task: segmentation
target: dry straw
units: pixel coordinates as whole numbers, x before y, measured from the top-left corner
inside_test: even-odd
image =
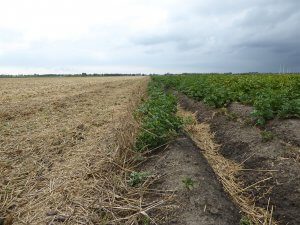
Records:
[[[84,79],[68,78],[47,80],[38,78],[19,81],[20,85],[30,85],[30,93],[25,92],[16,94],[16,102],[9,100],[15,96],[9,96],[2,99],[5,104],[0,107],[9,111],[13,118],[1,118],[0,112],[0,167],[1,171],[0,180],[0,224],[5,217],[5,225],[18,224],[137,224],[140,219],[158,221],[157,214],[151,217],[151,212],[164,209],[171,195],[162,191],[149,189],[149,185],[157,179],[151,175],[140,187],[131,187],[128,183],[130,172],[135,170],[143,155],[131,150],[139,127],[132,114],[145,94],[147,86],[147,78],[114,78]],[[30,114],[23,115],[23,104]],[[9,83],[6,87],[14,89],[18,88]],[[34,95],[37,91],[36,97],[31,99],[29,95]],[[17,98],[24,98],[19,104]],[[118,111],[112,113],[111,108]],[[64,86],[58,84],[63,82]]]

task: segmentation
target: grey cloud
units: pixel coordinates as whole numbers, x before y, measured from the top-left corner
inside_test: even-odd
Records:
[[[178,16],[180,19],[176,20],[177,11],[173,12],[174,21],[170,21],[168,33],[163,34],[143,37],[139,35],[139,40],[133,43],[155,47],[157,44],[166,43],[172,43],[175,50],[172,54],[176,54],[178,59],[189,59],[191,63],[185,62],[192,68],[198,68],[199,71],[207,70],[221,72],[224,70],[229,70],[235,72],[257,71],[268,72],[277,72],[280,63],[300,71],[300,60],[299,56],[300,48],[300,1],[277,1],[268,0],[266,1],[215,1],[206,4],[194,2],[190,10],[185,12],[178,10]],[[178,62],[174,62],[174,67],[178,66]],[[183,53],[188,51],[188,55]]]
[[[168,43],[173,42],[180,42],[186,40],[184,37],[180,37],[179,35],[175,35],[177,36],[166,34],[168,35],[156,35],[148,36],[140,38],[133,40],[134,43],[144,45],[152,45]]]

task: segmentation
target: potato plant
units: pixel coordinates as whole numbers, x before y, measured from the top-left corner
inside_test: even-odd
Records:
[[[252,114],[255,117],[257,124],[262,125],[268,120],[277,117],[281,118],[300,117],[300,75],[263,75],[189,75],[185,76],[181,75],[173,76],[159,76],[153,77],[153,79],[164,84],[167,88],[171,87],[199,101],[202,101],[211,106],[219,108],[220,107],[225,107],[232,102],[240,102],[243,104],[250,105],[254,107]]]
[[[151,81],[148,87],[148,97],[146,101],[140,106],[136,113],[137,117],[141,119],[141,130],[137,138],[136,145],[136,150],[141,151],[150,150],[164,144],[175,136],[180,130],[182,123],[181,119],[176,116],[177,106],[177,100],[174,95],[165,92],[162,85],[159,82]]]

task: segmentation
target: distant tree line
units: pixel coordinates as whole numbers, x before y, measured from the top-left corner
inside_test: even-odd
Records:
[[[96,73],[90,74],[86,73],[76,74],[21,74],[17,75],[5,74],[0,74],[0,78],[20,78],[41,77],[106,77],[127,76],[144,76],[151,75],[149,76],[162,75],[168,76],[177,75],[250,75],[261,74],[272,75],[270,74],[277,75],[282,75],[282,73],[261,73],[257,72],[237,73],[228,72],[226,73],[177,73],[179,74],[173,73],[158,74],[152,73],[153,74],[133,73],[124,74],[122,73],[102,73],[100,74]],[[300,75],[300,71],[295,73],[288,73],[286,74],[291,74]]]

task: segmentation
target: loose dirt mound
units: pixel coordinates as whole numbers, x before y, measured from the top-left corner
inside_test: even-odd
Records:
[[[128,118],[126,117],[129,107],[133,110],[131,102],[139,99],[137,89],[146,90],[147,78],[121,78],[59,78],[9,79],[1,80],[1,88],[0,125],[0,217],[13,218],[15,224],[55,224],[59,223],[70,224],[90,224],[99,223],[101,214],[101,197],[103,193],[102,187],[106,178],[101,169],[102,164],[110,153],[110,149],[117,148],[116,129],[121,129]],[[120,133],[126,130],[119,130]]]
[[[288,224],[293,225],[300,224],[300,165],[299,161],[300,157],[300,148],[284,141],[288,139],[267,133],[249,124],[249,119],[246,115],[249,110],[240,110],[243,116],[232,116],[232,112],[239,114],[235,106],[235,110],[217,110],[207,107],[203,103],[194,101],[182,95],[179,95],[181,106],[187,110],[197,113],[198,120],[202,122],[204,121],[209,123],[211,128],[215,133],[215,137],[218,143],[222,145],[220,151],[224,156],[237,162],[244,166],[244,170],[239,173],[240,179],[244,181],[247,186],[251,186],[247,190],[255,199],[257,205],[266,208],[270,197],[270,204],[275,206],[273,216],[281,224]],[[293,133],[299,132],[290,126],[289,126]],[[289,139],[294,141],[292,134]],[[276,131],[276,126],[272,126]],[[278,133],[282,132],[279,128]],[[257,199],[255,196],[261,196]]]
[[[160,182],[153,188],[165,190],[174,190],[177,209],[172,211],[165,218],[165,222],[159,224],[198,225],[226,225],[230,224],[234,225],[238,225],[241,217],[237,208],[231,201],[223,190],[222,186],[219,182],[210,166],[202,155],[201,152],[188,137],[184,136],[169,144],[168,148],[154,156],[144,164],[142,169],[153,174],[159,174],[161,177]]]

